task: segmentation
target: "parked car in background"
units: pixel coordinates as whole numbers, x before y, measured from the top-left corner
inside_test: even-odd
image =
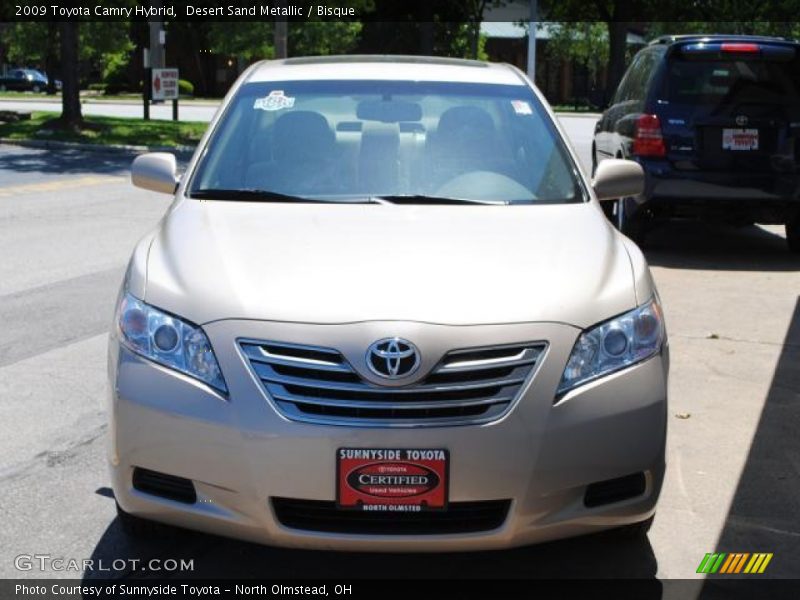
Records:
[[[179,182],[173,154],[139,155],[132,166],[133,184],[169,195],[173,201],[163,221],[135,249],[120,293],[109,347],[111,471],[120,522],[129,533],[147,532],[155,521],[282,546],[341,550],[444,551],[510,547],[615,528],[641,536],[651,523],[664,473],[667,403],[668,349],[662,309],[642,251],[608,224],[598,201],[641,193],[643,170],[632,161],[606,161],[588,181],[543,98],[521,71],[511,66],[442,58],[350,56],[260,62],[241,74]]]
[[[785,224],[790,250],[800,253],[800,43],[780,38],[748,36],[694,35],[661,37],[638,53],[624,76],[611,103],[596,125],[592,155],[594,168],[605,158],[628,158],[641,163],[646,175],[645,192],[640,197],[621,199],[607,213],[621,231],[640,241],[653,221],[681,216],[743,223]]]
[[[48,77],[43,73],[34,69],[18,68],[10,70],[5,76],[0,77],[0,91],[29,91],[37,93],[46,91],[48,83]],[[56,79],[55,84],[56,89],[60,90],[62,86],[62,82]]]

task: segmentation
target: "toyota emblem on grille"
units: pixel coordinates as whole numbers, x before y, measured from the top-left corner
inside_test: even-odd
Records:
[[[420,354],[416,347],[409,341],[395,337],[376,341],[368,348],[366,359],[370,370],[381,377],[392,379],[402,378],[411,374],[420,366]]]
[[[748,123],[748,117],[744,115],[740,115],[736,117],[735,121],[738,126],[743,127],[747,125]]]

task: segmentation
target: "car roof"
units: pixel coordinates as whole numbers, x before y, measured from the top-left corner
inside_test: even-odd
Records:
[[[263,61],[255,66],[247,81],[252,82],[310,80],[383,80],[479,83],[513,85],[525,85],[525,81],[517,70],[505,64],[453,58],[389,55],[347,55],[345,56],[302,57],[279,60]]]
[[[796,40],[781,37],[728,34],[683,34],[679,35],[667,35],[661,36],[650,42],[650,46],[665,44],[672,44],[698,41],[712,41],[751,42],[765,42],[791,44],[799,44]]]

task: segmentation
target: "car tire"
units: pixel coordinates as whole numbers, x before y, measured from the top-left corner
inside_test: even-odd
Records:
[[[617,229],[624,235],[632,240],[641,246],[645,243],[646,224],[642,211],[631,211],[636,201],[632,198],[622,198],[610,205],[613,207],[612,222]]]
[[[785,225],[787,244],[790,252],[800,254],[800,212],[790,219]]]
[[[7,86],[4,84],[0,84],[0,92],[4,92],[7,91]]]
[[[39,85],[34,85],[32,88],[32,92],[34,93],[38,93],[42,90],[41,89]]]
[[[635,540],[645,538],[653,523],[655,515],[652,516],[643,521],[618,528],[611,531],[612,534],[619,539]]]
[[[124,511],[118,503],[116,503],[117,517],[120,524],[121,528],[126,535],[132,538],[146,539],[170,537],[174,537],[179,534],[182,530],[174,527],[142,518],[131,514]]]

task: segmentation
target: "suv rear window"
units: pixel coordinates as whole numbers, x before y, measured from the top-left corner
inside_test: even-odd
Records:
[[[800,102],[800,62],[797,58],[791,61],[711,59],[689,60],[676,56],[669,61],[664,96],[673,104],[713,105],[738,104],[776,104],[797,106]]]

